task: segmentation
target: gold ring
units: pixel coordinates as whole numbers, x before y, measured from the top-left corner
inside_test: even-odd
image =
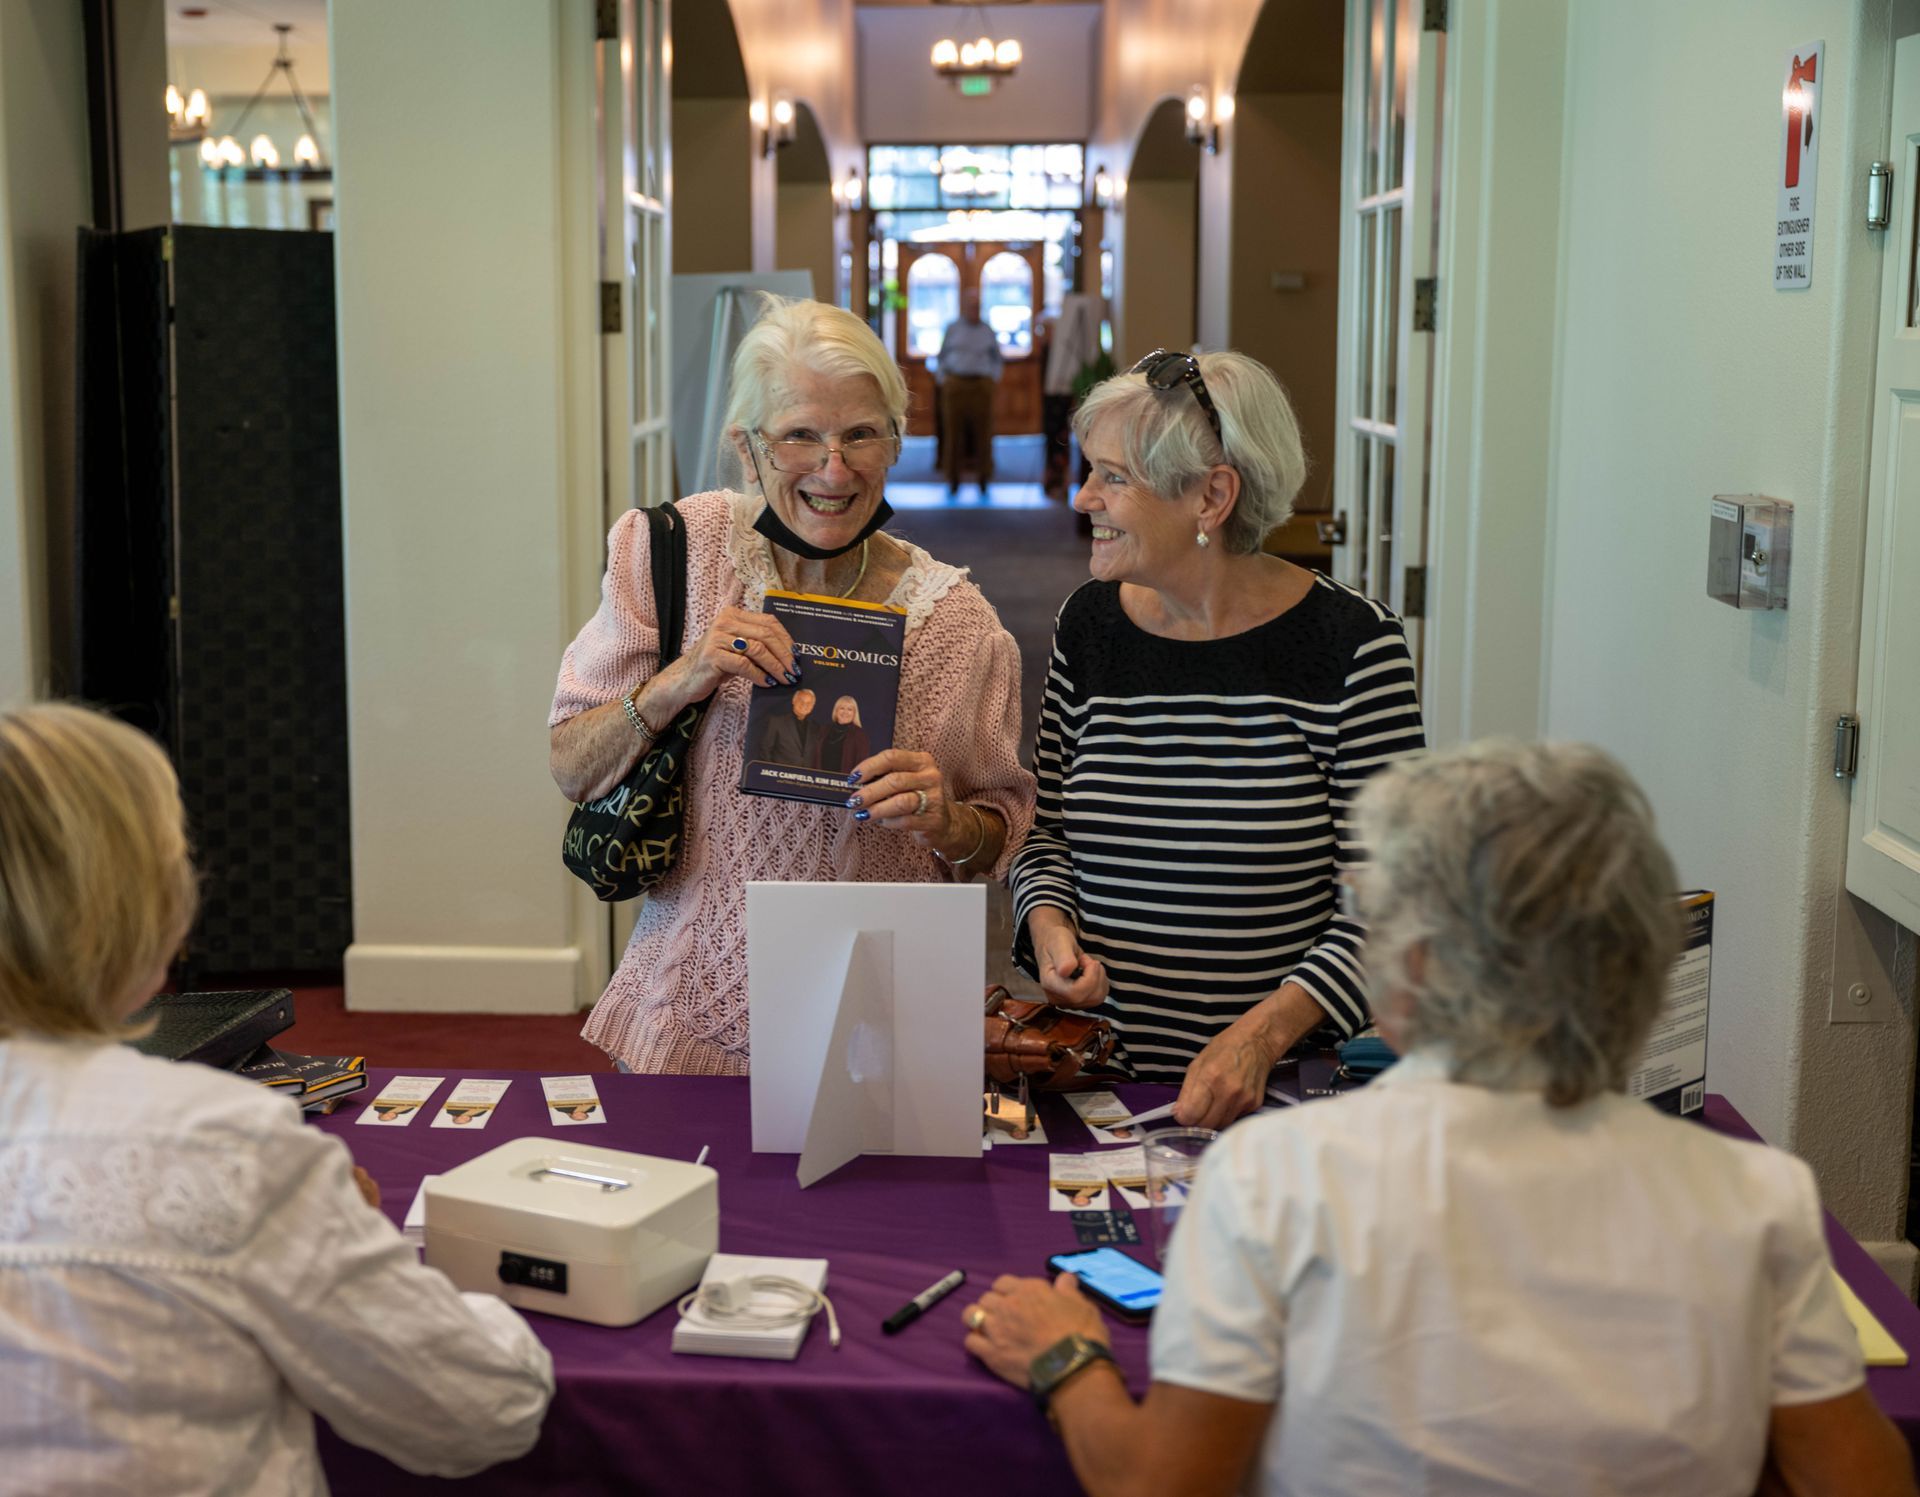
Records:
[[[965,1318],[965,1322],[969,1330],[976,1332],[981,1331],[987,1319],[987,1315],[984,1309],[976,1304],[967,1311]]]
[[[927,811],[929,800],[927,793],[924,789],[916,790],[918,798],[917,815],[924,815]]]

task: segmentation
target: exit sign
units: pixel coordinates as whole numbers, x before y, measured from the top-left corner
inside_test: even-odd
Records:
[[[962,96],[987,96],[993,91],[994,79],[989,76],[969,76],[958,79],[958,89]]]

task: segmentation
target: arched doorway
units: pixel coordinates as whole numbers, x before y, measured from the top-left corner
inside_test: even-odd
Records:
[[[841,300],[835,240],[835,200],[829,159],[815,114],[806,102],[796,102],[794,140],[779,150],[776,162],[775,268],[808,271],[812,277],[814,298],[835,303]]]
[[[1340,296],[1341,168],[1344,42],[1344,11],[1316,0],[1266,0],[1251,34],[1237,77],[1231,141],[1232,207],[1228,312],[1229,344],[1272,368],[1289,392],[1309,458],[1310,472],[1296,508],[1304,514],[1331,510],[1334,469],[1346,454],[1335,438]],[[1313,540],[1311,524],[1299,526],[1286,554],[1324,568],[1331,556]],[[1302,544],[1313,554],[1295,555]]]
[[[1185,139],[1185,110],[1181,100],[1170,98],[1158,104],[1141,131],[1128,173],[1123,206],[1114,357],[1122,368],[1153,347],[1188,349],[1197,337],[1197,267],[1199,151]]]

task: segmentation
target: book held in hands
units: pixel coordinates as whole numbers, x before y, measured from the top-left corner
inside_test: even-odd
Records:
[[[775,591],[766,594],[765,610],[780,621],[792,639],[801,678],[799,685],[755,688],[749,713],[740,787],[742,792],[840,806],[849,796],[848,776],[861,761],[892,746],[906,616],[898,607]]]

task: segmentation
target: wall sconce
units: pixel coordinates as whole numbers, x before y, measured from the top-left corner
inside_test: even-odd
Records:
[[[1187,98],[1185,117],[1185,136],[1189,144],[1202,148],[1209,154],[1216,154],[1219,143],[1219,125],[1212,117],[1213,113],[1206,88],[1202,85],[1194,85]]]
[[[863,201],[863,184],[857,168],[849,167],[845,178],[831,181],[830,188],[837,212],[850,214],[859,212]]]
[[[764,157],[772,158],[778,150],[793,143],[796,132],[796,108],[792,99],[783,95],[775,95],[770,102],[757,100],[750,106],[750,116],[757,127],[763,132],[761,149]]]
[[[1096,165],[1093,175],[1093,196],[1095,205],[1103,210],[1108,209],[1112,206],[1115,197],[1113,176],[1101,165]]]

